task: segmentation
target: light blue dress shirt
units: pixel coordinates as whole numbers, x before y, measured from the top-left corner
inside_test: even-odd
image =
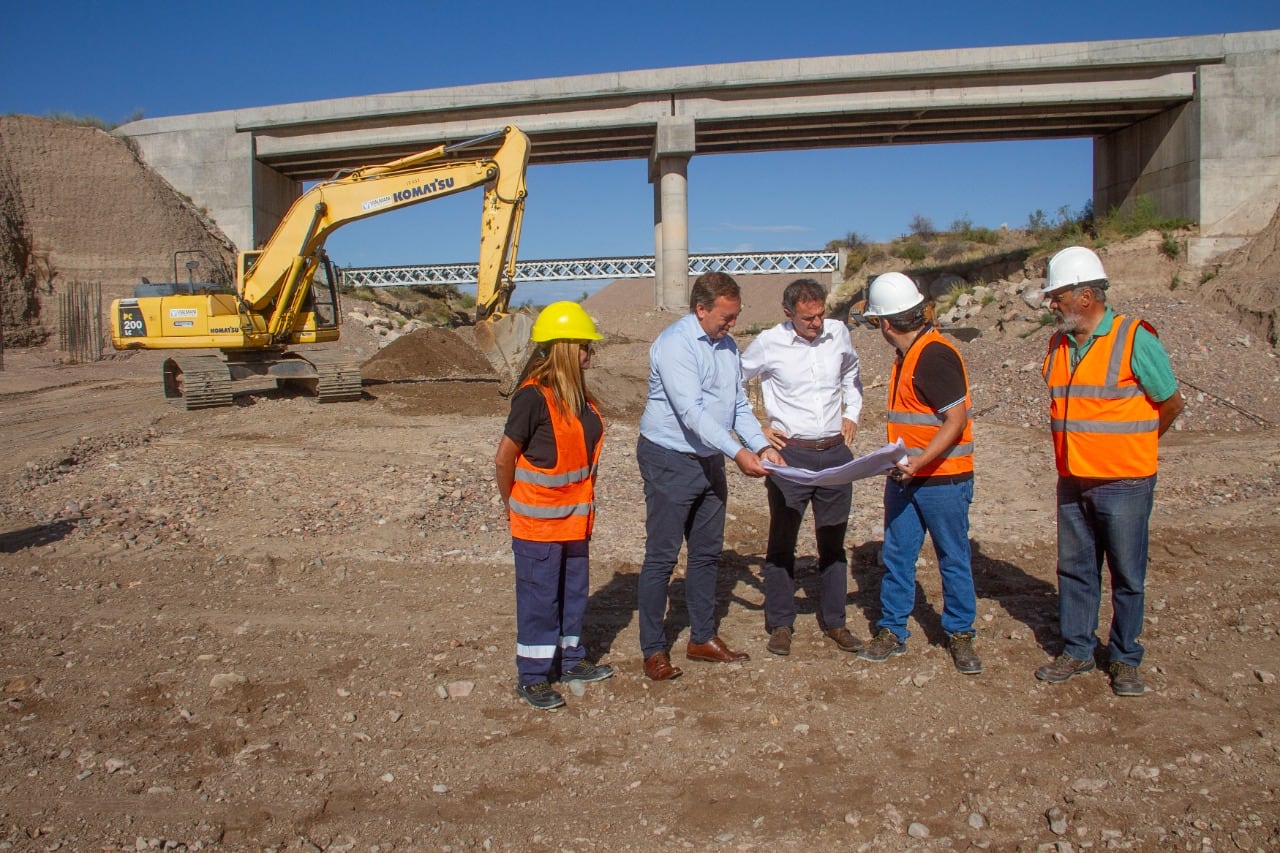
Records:
[[[654,443],[673,451],[708,456],[720,453],[733,458],[744,445],[756,453],[768,444],[743,390],[738,348],[731,334],[713,342],[700,325],[695,314],[691,313],[664,329],[651,347],[647,403],[640,421],[640,433]]]

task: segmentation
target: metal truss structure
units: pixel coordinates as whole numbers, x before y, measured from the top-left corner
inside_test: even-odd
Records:
[[[737,275],[776,273],[831,273],[838,269],[838,256],[835,251],[791,251],[689,255],[689,274],[696,275],[711,271],[719,271]],[[517,283],[587,280],[647,278],[655,276],[653,256],[611,258],[538,260],[517,262],[515,277]],[[344,287],[383,287],[440,284],[475,284],[479,265],[473,263],[353,268],[342,269],[340,273]]]

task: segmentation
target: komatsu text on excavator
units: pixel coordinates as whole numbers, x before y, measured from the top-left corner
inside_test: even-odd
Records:
[[[163,366],[164,395],[189,410],[232,404],[232,380],[263,376],[308,387],[323,402],[358,399],[362,393],[358,360],[337,351],[319,349],[290,351],[289,346],[337,341],[340,319],[337,279],[323,247],[328,236],[343,224],[480,186],[484,187],[476,310],[475,340],[508,387],[527,349],[531,322],[527,315],[509,312],[526,191],[525,182],[529,146],[527,136],[516,127],[451,145],[443,145],[387,163],[343,172],[307,191],[293,204],[263,249],[238,254],[234,293],[211,286],[143,284],[132,298],[116,300],[111,306],[112,342],[117,349],[220,349],[224,355],[174,355]],[[446,159],[455,152],[500,138],[501,144],[492,156],[474,160]]]

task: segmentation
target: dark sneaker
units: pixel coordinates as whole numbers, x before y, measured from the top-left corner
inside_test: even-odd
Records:
[[[766,648],[769,652],[776,655],[785,656],[790,654],[793,629],[789,627],[781,626],[776,628],[772,629]]]
[[[1109,667],[1112,688],[1114,695],[1122,697],[1134,697],[1141,696],[1145,693],[1146,687],[1140,676],[1136,666],[1118,662],[1112,662]]]
[[[866,647],[857,652],[857,656],[865,660],[878,662],[883,661],[892,656],[906,654],[906,645],[890,629],[881,629]]]
[[[1037,679],[1054,683],[1063,682],[1076,675],[1093,671],[1095,667],[1094,659],[1080,660],[1063,653],[1050,663],[1042,666],[1034,672]]]
[[[612,667],[608,665],[595,665],[584,660],[579,662],[569,669],[562,673],[560,680],[567,683],[572,681],[587,682],[593,682],[607,679],[615,675]]]
[[[550,686],[549,682],[543,681],[530,685],[517,685],[516,690],[517,694],[531,706],[541,710],[551,710],[565,706],[565,702],[562,696]]]
[[[983,670],[983,664],[974,646],[975,633],[971,631],[952,634],[948,640],[948,649],[957,670],[963,674],[980,674]]]
[[[832,640],[840,650],[851,653],[855,653],[861,650],[864,644],[845,627],[841,627],[824,630],[825,636]]]

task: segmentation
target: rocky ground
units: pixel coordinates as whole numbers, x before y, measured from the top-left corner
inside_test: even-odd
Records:
[[[363,401],[325,406],[263,388],[238,393],[233,408],[186,414],[162,402],[155,353],[79,366],[54,365],[45,352],[7,351],[0,379],[0,766],[0,846],[21,849],[579,850],[720,849],[1260,850],[1280,848],[1280,614],[1277,542],[1277,367],[1273,352],[1227,318],[1165,288],[1136,288],[1115,298],[1151,317],[1172,351],[1190,403],[1180,428],[1164,440],[1148,591],[1146,698],[1117,700],[1100,673],[1049,686],[1031,675],[1056,650],[1051,459],[1034,369],[1047,335],[1034,317],[1018,322],[1020,282],[1006,282],[967,324],[982,334],[962,347],[975,387],[978,486],[972,517],[983,675],[957,675],[941,643],[936,563],[926,550],[908,654],[876,665],[837,651],[815,628],[812,536],[801,541],[801,613],[793,655],[779,659],[764,652],[761,567],[768,516],[762,483],[733,475],[721,582],[721,633],[753,659],[735,667],[685,662],[681,583],[674,583],[673,648],[686,676],[658,685],[642,677],[634,592],[643,546],[643,498],[633,456],[647,342],[671,317],[594,300],[606,336],[591,379],[609,414],[586,644],[619,675],[568,693],[564,711],[535,713],[514,696],[514,607],[508,532],[493,481],[492,458],[506,410],[494,379],[411,365],[452,352],[457,341],[412,334],[381,350],[378,336],[353,323],[343,345],[369,355]],[[847,544],[851,552],[850,627],[865,638],[878,609],[879,486],[858,483]],[[869,397],[858,446],[867,451],[881,443],[887,350],[875,331],[855,330]],[[774,322],[777,290],[751,290],[742,328]]]

